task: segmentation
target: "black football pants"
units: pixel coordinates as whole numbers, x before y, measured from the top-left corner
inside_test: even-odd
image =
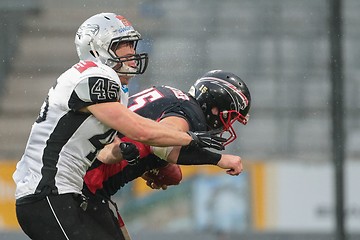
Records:
[[[115,227],[114,221],[109,221],[109,225],[103,222],[102,226],[93,218],[89,215],[88,211],[85,211],[84,205],[80,206],[83,201],[81,195],[73,194],[63,194],[59,195],[54,195],[46,196],[44,199],[29,203],[23,204],[17,204],[16,211],[18,221],[23,231],[33,240],[101,240],[115,240],[122,239],[117,235],[120,233],[113,231],[119,231],[117,226]],[[104,215],[104,219],[109,219],[108,212],[104,212],[98,209],[97,213],[98,217],[97,220],[102,219],[102,214]],[[104,225],[109,228],[105,230]],[[93,215],[95,213],[91,211]]]

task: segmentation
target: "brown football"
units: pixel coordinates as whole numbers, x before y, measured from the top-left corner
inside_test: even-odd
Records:
[[[160,168],[156,168],[148,171],[144,173],[142,177],[146,180],[152,180],[155,184],[159,186],[166,185],[168,186],[173,185],[178,185],[182,179],[182,174],[180,166],[179,165],[170,163],[165,166]]]

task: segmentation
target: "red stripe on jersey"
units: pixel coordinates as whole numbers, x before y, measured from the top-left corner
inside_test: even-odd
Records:
[[[74,65],[73,67],[79,71],[81,73],[85,71],[87,69],[93,67],[97,67],[96,63],[92,61],[80,61],[80,62]]]
[[[124,160],[114,164],[102,164],[96,168],[93,169],[87,172],[84,178],[84,181],[90,191],[95,195],[96,191],[103,188],[103,183],[111,177],[122,171],[128,164],[128,162]]]

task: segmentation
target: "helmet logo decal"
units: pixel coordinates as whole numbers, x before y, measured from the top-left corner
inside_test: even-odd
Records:
[[[207,87],[204,85],[203,85],[198,89],[202,92],[200,93],[204,93],[208,91],[208,87]]]
[[[95,24],[88,24],[86,25],[84,27],[84,25],[80,27],[76,34],[79,39],[81,39],[81,37],[85,35],[92,36],[96,36],[98,34],[99,30],[99,25]]]

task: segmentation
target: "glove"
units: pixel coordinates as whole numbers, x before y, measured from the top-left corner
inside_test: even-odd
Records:
[[[119,145],[119,147],[123,157],[123,159],[126,159],[129,165],[136,165],[138,162],[140,158],[140,154],[138,149],[137,148],[133,143],[127,142],[121,142]]]
[[[208,148],[212,148],[218,150],[223,150],[226,148],[222,145],[228,140],[225,138],[223,138],[217,135],[221,132],[217,130],[213,130],[215,131],[210,131],[204,132],[206,131],[198,132],[194,132],[188,131],[187,133],[191,136],[193,140],[190,142],[189,146],[193,147]]]

